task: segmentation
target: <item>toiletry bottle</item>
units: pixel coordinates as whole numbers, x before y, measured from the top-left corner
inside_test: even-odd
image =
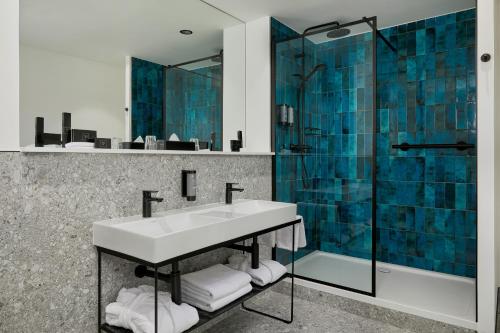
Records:
[[[281,104],[279,108],[279,121],[282,125],[286,125],[287,123],[287,119],[288,115],[287,114],[287,105],[285,104]]]
[[[240,129],[237,133],[237,138],[240,143],[240,148],[243,148],[243,139],[242,132]]]
[[[288,106],[287,113],[287,118],[288,126],[293,127],[294,123],[294,110],[292,106]]]
[[[215,132],[212,132],[210,136],[210,151],[214,151],[215,150],[215,146],[216,134]]]

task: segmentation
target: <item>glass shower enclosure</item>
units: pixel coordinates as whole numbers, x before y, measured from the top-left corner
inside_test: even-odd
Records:
[[[296,254],[295,273],[300,278],[370,295],[375,296],[376,232],[375,193],[376,127],[376,59],[377,25],[376,18],[372,17],[345,24],[334,22],[310,28],[300,35],[275,38],[272,49],[274,90],[272,102],[276,109],[273,113],[273,145],[275,150],[274,173],[274,200],[297,203],[298,214],[304,217],[308,245]],[[277,258],[287,264],[288,253],[280,250]]]

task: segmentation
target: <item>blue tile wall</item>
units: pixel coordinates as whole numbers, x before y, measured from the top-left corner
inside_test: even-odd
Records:
[[[142,135],[143,139],[147,135],[154,135],[158,138],[164,138],[163,121],[164,89],[164,66],[136,58],[132,58],[131,84],[132,96],[132,140]]]
[[[216,132],[216,150],[221,150],[222,146],[222,65],[209,66],[190,71],[182,69],[172,68],[166,70],[166,134],[168,138],[172,133],[176,133],[181,140],[187,141],[191,138],[198,138],[202,141],[209,141],[212,132]]]
[[[476,143],[476,96],[475,39],[476,13],[473,9],[382,30],[383,34],[398,48],[398,54],[393,53],[383,42],[378,43],[377,154],[377,215],[378,259],[382,261],[475,278],[476,264],[476,150],[459,151],[450,149],[444,150],[411,150],[407,152],[391,149],[391,144],[404,142],[415,143],[453,143],[461,141]],[[390,239],[400,239],[396,245]]]
[[[381,32],[398,48],[395,54],[379,39],[377,53],[377,162],[377,259],[386,262],[474,278],[476,269],[476,149],[463,152],[453,150],[411,150],[407,152],[391,149],[392,144],[406,142],[413,143],[476,142],[475,23],[475,10],[468,10],[385,29]],[[289,152],[289,144],[298,142],[297,129],[276,124],[276,200],[297,202],[299,211],[305,218],[309,246],[301,255],[318,250],[365,258],[371,258],[371,160],[372,140],[371,33],[318,44],[306,43],[306,70],[321,62],[327,65],[327,70],[308,82],[305,95],[306,109],[304,113],[305,127],[316,128],[307,135],[305,143],[313,147],[310,154],[303,157]],[[298,109],[299,82],[292,74],[302,72],[301,61],[294,56],[301,52],[300,39],[276,43],[276,105],[286,103]],[[282,32],[280,36],[294,36],[284,27],[272,29]],[[272,24],[279,27],[279,21]]]
[[[216,150],[220,150],[222,146],[222,65],[217,65],[195,69],[190,71],[181,69],[173,68],[166,70],[165,66],[132,57],[132,135],[133,139],[139,136],[154,135],[159,139],[166,139],[173,133],[177,134],[181,140],[188,140],[195,137],[203,141],[209,141],[211,132],[216,132]]]

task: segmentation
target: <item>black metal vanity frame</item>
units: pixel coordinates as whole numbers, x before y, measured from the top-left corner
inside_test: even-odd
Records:
[[[223,247],[230,248],[252,253],[252,268],[258,267],[258,259],[259,253],[257,239],[258,236],[287,227],[292,227],[292,249],[295,249],[295,225],[301,222],[301,218],[283,224],[245,235],[200,249],[157,263],[153,263],[131,256],[101,247],[96,246],[97,252],[98,278],[98,323],[97,332],[103,331],[111,333],[119,333],[132,332],[129,330],[102,323],[101,307],[102,299],[102,253],[134,262],[140,265],[136,270],[136,275],[141,277],[146,276],[154,277],[155,302],[155,333],[158,333],[158,280],[170,281],[172,301],[179,305],[182,302],[180,273],[179,268],[179,261]],[[200,319],[198,323],[185,332],[188,332],[201,326],[238,305],[241,304],[243,309],[289,324],[293,322],[294,312],[294,270],[295,252],[291,250],[291,273],[286,273],[277,281],[262,287],[254,285],[252,291],[238,299],[218,310],[213,312],[209,312],[198,309]],[[291,290],[290,319],[285,319],[250,308],[244,305],[245,301],[264,291],[288,277],[291,277]],[[172,265],[172,272],[168,274],[159,273],[158,269],[167,265]],[[235,243],[244,241],[252,238],[253,242],[251,246],[240,245]],[[272,259],[276,261],[276,248],[272,248]],[[147,267],[153,268],[153,271],[149,271]]]

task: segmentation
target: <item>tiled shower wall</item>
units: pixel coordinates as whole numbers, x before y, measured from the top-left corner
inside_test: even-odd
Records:
[[[222,148],[222,65],[218,65],[191,70],[173,68],[166,70],[165,66],[136,58],[132,58],[132,138],[135,139],[139,136],[154,135],[159,139],[167,139],[172,133],[176,133],[182,141],[187,141],[191,138],[197,138],[201,141],[209,141],[212,131],[216,134],[216,148]]]
[[[163,119],[164,91],[164,66],[136,58],[132,58],[132,71],[131,76],[132,88],[132,126],[132,140],[142,135],[143,139],[147,135],[154,135],[158,138],[164,138]]]
[[[220,150],[222,147],[222,65],[213,65],[215,66],[206,67],[188,71],[183,69],[173,68],[166,70],[166,82],[165,87],[166,95],[166,136],[169,137],[172,133],[176,133],[182,141],[189,141],[190,138],[198,138],[202,141],[209,141],[211,133],[214,132],[216,139],[215,146]]]
[[[475,10],[468,10],[386,29],[381,32],[397,47],[397,54],[390,51],[383,43],[379,43],[378,82],[378,114],[377,171],[378,259],[387,262],[459,275],[474,277],[476,269],[476,148],[461,152],[453,149],[437,150],[411,150],[407,152],[392,149],[391,145],[397,143],[455,143],[460,141],[476,144],[476,79],[475,56],[476,48],[475,31]]]
[[[475,10],[469,10],[381,30],[398,51],[393,53],[379,38],[377,54],[377,258],[381,261],[470,277],[475,276],[476,249],[476,150],[412,150],[406,153],[391,148],[395,143],[454,143],[460,141],[476,143],[475,68]],[[306,90],[305,127],[318,128],[307,135],[305,143],[313,147],[311,154],[301,157],[287,150],[289,143],[297,143],[297,129],[288,129],[276,124],[276,196],[278,200],[298,202],[300,213],[306,216],[309,245],[308,250],[320,250],[365,258],[371,258],[371,154],[372,142],[371,33],[314,45],[306,44],[307,69],[319,63],[327,64],[327,70],[317,74]],[[302,70],[294,55],[301,52],[299,41],[289,41],[276,44],[276,104],[295,104],[298,85],[291,74]],[[308,172],[302,172],[304,163]]]

